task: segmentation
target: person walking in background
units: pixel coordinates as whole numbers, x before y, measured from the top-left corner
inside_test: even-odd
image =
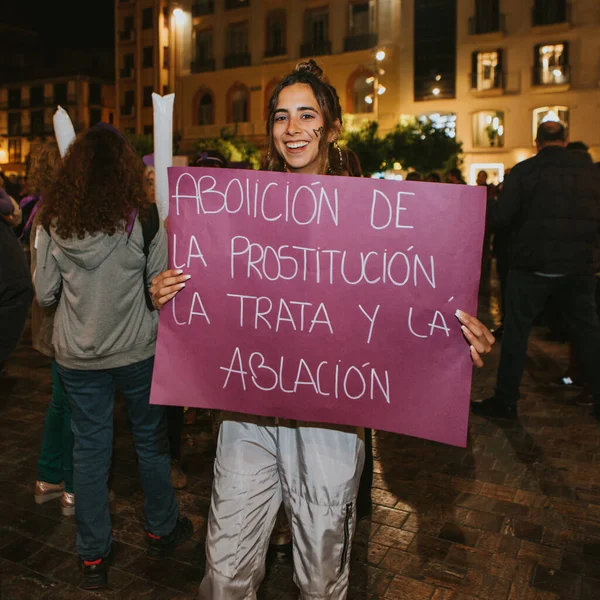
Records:
[[[533,322],[550,297],[554,297],[571,331],[594,402],[593,414],[600,421],[600,325],[595,304],[596,274],[600,269],[600,172],[584,154],[566,150],[566,133],[563,124],[547,121],[538,127],[536,142],[538,151],[537,155],[516,165],[506,180],[499,202],[488,207],[488,217],[493,230],[510,228],[510,268],[507,282],[505,327],[494,396],[470,405],[473,413],[490,417],[516,418],[519,389],[526,357],[528,336]]]
[[[441,178],[439,174],[439,173],[435,172],[435,171],[428,174],[425,180],[427,182],[441,183]]]
[[[33,292],[26,258],[22,248],[14,232],[14,228],[20,221],[20,213],[18,205],[14,199],[8,195],[4,189],[0,187],[0,377],[3,369],[4,362],[15,349],[19,341],[24,328],[32,298]]]
[[[74,140],[45,195],[37,237],[37,263],[34,278],[37,300],[42,307],[57,304],[53,341],[58,368],[72,411],[74,485],[77,532],[76,546],[82,573],[82,589],[95,589],[105,587],[112,554],[111,522],[109,512],[108,483],[112,451],[115,384],[125,398],[138,458],[139,474],[145,498],[144,509],[149,559],[161,560],[170,555],[176,546],[192,535],[192,525],[188,518],[181,518],[170,477],[170,459],[164,406],[149,405],[150,390],[157,330],[157,313],[148,309],[146,282],[167,266],[166,235],[148,193],[143,164],[123,135],[110,125],[100,123]],[[154,222],[157,229],[145,255],[144,230]]]
[[[57,362],[52,360],[52,393],[45,420],[41,449],[38,461],[38,477],[34,489],[34,499],[37,504],[42,504],[60,496],[61,513],[65,516],[73,515],[75,510],[72,457],[73,451],[73,435],[71,429],[71,410],[58,371]],[[48,143],[38,149],[32,157],[27,183],[33,205],[28,228],[35,232],[40,222],[39,206],[42,201],[43,190],[48,188],[60,159],[58,148],[55,143]],[[56,304],[46,308],[40,307],[34,297],[31,310],[32,345],[37,351],[53,359],[54,353],[52,338]],[[32,237],[27,231],[26,236],[30,244],[30,267],[33,275],[37,262],[37,254],[35,244],[35,233]]]
[[[308,423],[238,414],[225,416],[219,436],[206,544],[206,573],[200,587],[200,598],[204,600],[243,600],[254,598],[265,573],[265,557],[270,535],[282,500],[292,529],[294,564],[294,579],[303,600],[322,598],[343,600],[348,593],[350,564],[349,558],[356,521],[356,501],[364,457],[363,428]],[[270,170],[294,174],[342,175],[347,173],[344,152],[336,143],[342,124],[341,108],[336,90],[325,79],[319,66],[311,60],[300,64],[276,86],[268,105],[266,167]],[[155,306],[162,307],[181,289],[188,276],[169,269],[154,279],[152,290]],[[480,353],[490,352],[493,338],[487,329],[474,318],[465,315],[466,335],[472,345],[472,357],[477,364],[481,363]]]
[[[500,325],[491,331],[496,339],[501,339],[504,331],[504,325],[506,300],[505,300],[507,280],[509,267],[509,237],[510,229],[508,227],[495,230],[492,234],[492,255],[495,259],[496,263],[496,269],[500,290],[500,300],[499,304],[500,314]],[[504,173],[503,181],[499,183],[497,193],[496,200],[498,200],[502,191],[504,186],[504,182],[511,172],[511,168],[507,168]]]
[[[492,237],[488,224],[486,223],[483,242],[482,255],[481,276],[483,280],[488,281],[490,276],[491,270],[492,248],[491,249]],[[486,188],[486,199],[488,202],[496,198],[496,187],[492,184],[488,184],[488,173],[484,170],[480,170],[477,175],[476,180],[476,184],[477,186]]]

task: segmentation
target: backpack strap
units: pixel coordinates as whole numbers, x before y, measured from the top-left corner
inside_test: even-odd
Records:
[[[152,298],[149,290],[147,276],[147,263],[151,242],[155,237],[159,230],[160,224],[160,220],[156,204],[151,204],[147,218],[141,221],[143,236],[143,250],[146,262],[143,273],[143,280],[146,305],[150,311],[154,311],[155,308],[152,302]]]

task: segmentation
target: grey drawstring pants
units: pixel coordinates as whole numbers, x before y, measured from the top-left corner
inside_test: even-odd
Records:
[[[206,544],[207,559],[206,574],[200,586],[200,599],[205,600],[253,600],[265,573],[265,558],[278,509],[283,502],[291,527],[293,539],[294,579],[302,600],[345,600],[348,589],[350,551],[356,522],[355,503],[364,460],[364,444],[361,428],[322,425],[242,415],[225,415],[219,437]]]

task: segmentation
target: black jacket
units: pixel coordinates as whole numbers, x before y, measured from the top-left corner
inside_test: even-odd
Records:
[[[578,275],[593,274],[600,271],[600,171],[586,154],[567,150],[557,146],[549,146],[544,148],[535,156],[516,165],[505,179],[503,190],[497,202],[489,202],[488,207],[488,222],[493,231],[507,234],[510,254],[510,268],[552,274],[567,274]]]
[[[13,351],[19,340],[33,296],[33,289],[28,265],[22,248],[10,225],[0,218],[0,364]]]

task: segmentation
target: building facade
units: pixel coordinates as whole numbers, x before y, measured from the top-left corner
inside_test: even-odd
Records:
[[[121,127],[139,133],[152,132],[151,92],[176,92],[174,129],[181,137],[181,151],[191,151],[200,139],[219,136],[225,130],[258,141],[264,138],[267,100],[280,77],[289,72],[299,60],[314,56],[338,91],[345,115],[344,125],[351,128],[376,118],[383,134],[407,118],[430,118],[464,144],[466,177],[472,182],[477,169],[486,168],[493,178],[502,178],[502,171],[534,153],[534,129],[546,119],[565,121],[572,140],[581,140],[590,146],[596,161],[600,159],[600,124],[596,116],[600,103],[600,2],[596,0],[353,0],[181,0],[175,4],[157,0],[116,0],[117,28],[117,74],[131,75],[117,80]],[[385,50],[385,59],[379,63],[374,59],[377,50]],[[123,114],[123,107],[136,114]]]
[[[45,138],[54,138],[53,115],[59,105],[67,111],[77,133],[102,120],[110,123],[114,123],[115,105],[114,84],[103,79],[85,75],[75,75],[9,83],[0,86],[0,169],[9,174],[23,175],[26,170],[27,157]]]
[[[123,131],[139,135],[149,135],[153,133],[152,93],[167,94],[175,89],[174,79],[176,71],[172,66],[175,59],[175,45],[171,42],[176,31],[173,11],[176,4],[165,0],[115,0],[115,84],[117,103],[117,123]]]

